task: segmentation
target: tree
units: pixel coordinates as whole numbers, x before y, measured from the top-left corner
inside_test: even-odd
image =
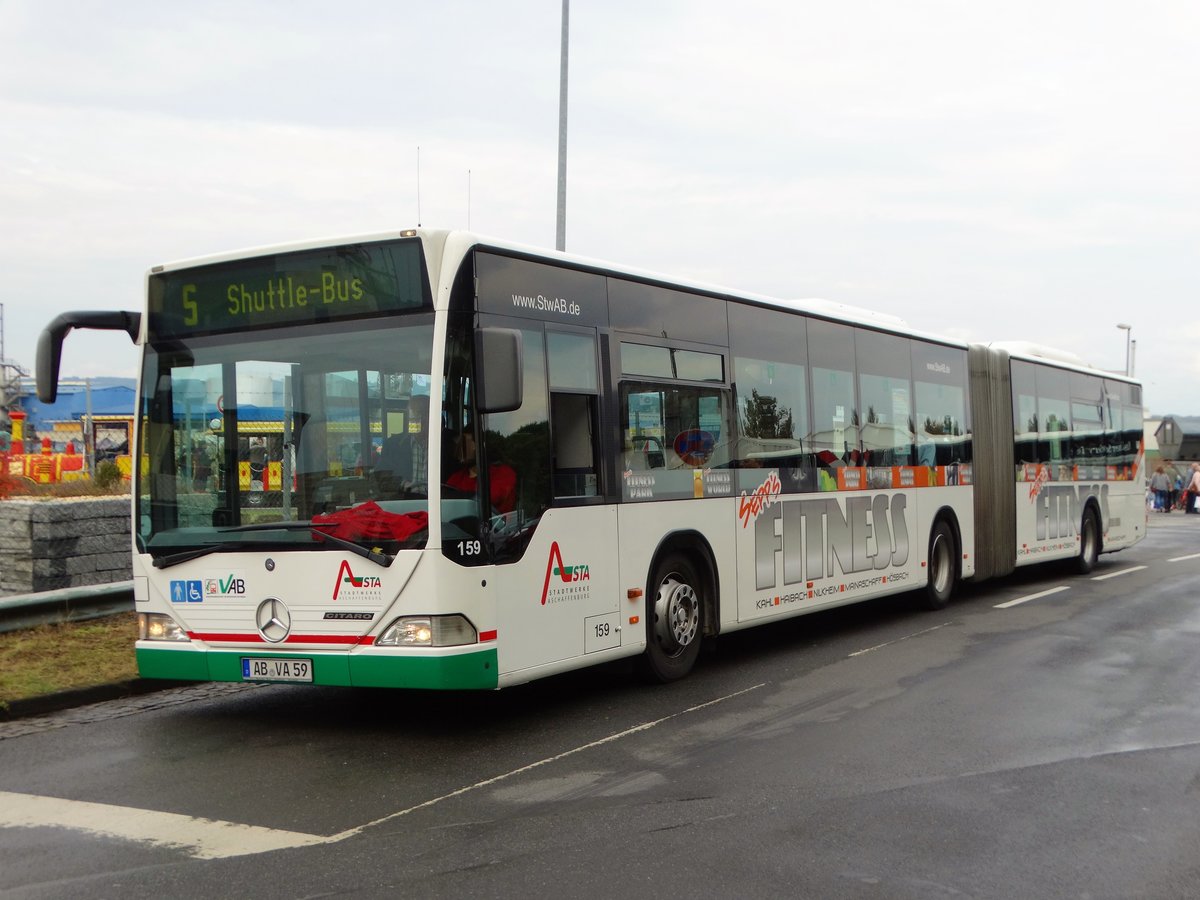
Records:
[[[756,389],[752,389],[750,398],[745,399],[742,420],[742,432],[748,436],[762,438],[794,438],[794,424],[791,408],[780,408],[777,398],[770,396],[762,396]]]

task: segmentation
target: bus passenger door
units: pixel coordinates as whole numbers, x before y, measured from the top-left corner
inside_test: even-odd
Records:
[[[516,472],[517,498],[514,510],[493,517],[494,581],[498,626],[499,664],[501,675],[551,666],[621,646],[618,593],[615,507],[603,503],[596,330],[521,323],[524,379],[523,403],[517,411],[486,415],[484,427],[487,468],[504,463]]]

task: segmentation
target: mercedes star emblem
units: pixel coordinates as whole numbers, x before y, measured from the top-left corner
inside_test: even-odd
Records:
[[[283,641],[290,631],[291,625],[290,613],[286,605],[281,601],[275,598],[268,598],[259,605],[256,612],[256,621],[259,632],[265,640],[271,643],[277,643]]]

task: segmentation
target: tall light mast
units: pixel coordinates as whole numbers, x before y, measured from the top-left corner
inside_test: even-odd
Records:
[[[562,7],[561,59],[560,66],[560,104],[557,193],[556,248],[559,252],[565,249],[567,127],[568,44],[569,0],[563,0]]]

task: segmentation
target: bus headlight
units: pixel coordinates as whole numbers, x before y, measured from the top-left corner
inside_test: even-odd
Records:
[[[168,615],[151,613],[139,613],[138,618],[138,640],[167,641],[188,641],[189,639],[184,629]]]
[[[444,616],[412,616],[400,618],[388,626],[374,643],[378,646],[419,647],[445,647],[478,643],[477,631],[467,618],[461,615]]]

